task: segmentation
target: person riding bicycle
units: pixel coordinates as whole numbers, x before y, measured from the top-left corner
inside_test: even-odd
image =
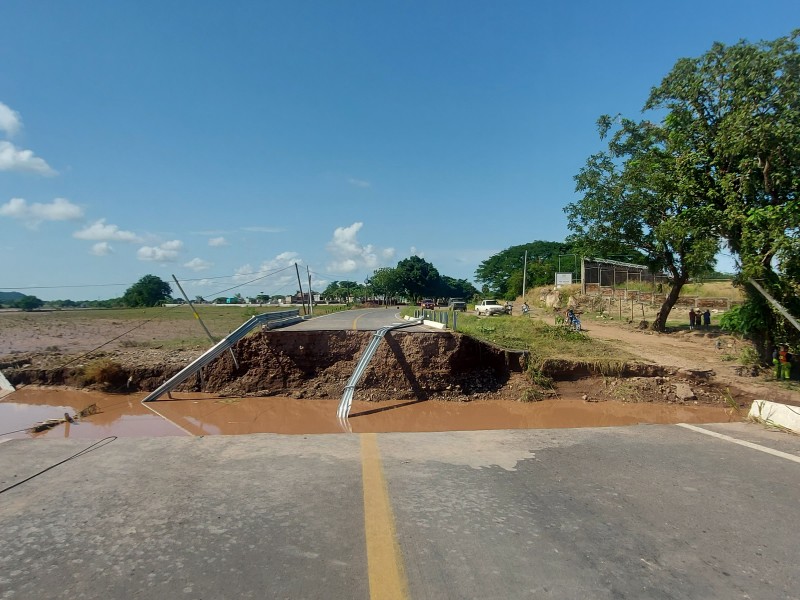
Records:
[[[567,313],[567,322],[569,326],[573,327],[576,331],[580,331],[581,327],[580,321],[575,314],[572,308],[568,308]]]

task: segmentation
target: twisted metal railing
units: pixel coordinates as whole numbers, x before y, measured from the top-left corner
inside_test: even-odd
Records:
[[[397,323],[379,328],[374,334],[356,366],[355,370],[349,379],[346,385],[339,405],[337,411],[337,416],[343,429],[347,431],[351,431],[348,419],[352,404],[355,387],[365,371],[368,365],[381,341],[389,331],[421,324],[422,320],[414,320],[403,323]]]
[[[238,328],[157,388],[142,400],[143,403],[154,401],[164,394],[169,392],[205,366],[244,337],[251,330],[258,325],[269,323],[287,325],[301,321],[298,309],[289,311],[269,312],[260,314],[252,317]]]

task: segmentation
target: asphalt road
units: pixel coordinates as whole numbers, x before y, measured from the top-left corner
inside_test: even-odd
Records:
[[[352,330],[373,331],[388,325],[405,322],[396,307],[392,306],[385,308],[378,308],[346,310],[310,319],[282,329],[282,330],[309,331]],[[428,332],[440,330],[426,326],[421,325],[404,328],[405,331],[422,331]]]
[[[397,434],[285,436],[267,434],[189,438],[117,439],[52,469],[0,495],[0,598],[38,599],[53,598],[384,598],[499,599],[522,598],[725,598],[791,599],[800,597],[800,545],[797,540],[797,503],[800,487],[800,439],[749,424],[703,426],[702,431],[679,426]],[[84,440],[13,440],[0,444],[0,489],[18,482],[88,446]]]

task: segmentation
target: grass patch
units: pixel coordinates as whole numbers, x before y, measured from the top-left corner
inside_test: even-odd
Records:
[[[472,315],[459,315],[458,327],[460,332],[471,337],[505,348],[527,350],[530,355],[529,365],[540,371],[548,360],[564,360],[587,364],[604,373],[610,374],[619,372],[624,364],[635,359],[633,355],[618,349],[606,342],[592,338],[561,326],[551,326],[531,318],[519,316],[505,316],[482,318]]]
[[[85,386],[96,385],[106,391],[113,391],[119,389],[126,384],[129,374],[125,368],[118,363],[108,359],[100,359],[87,364],[83,369],[79,376],[80,383]]]
[[[622,381],[612,389],[611,395],[617,400],[625,402],[640,402],[642,399],[642,391],[634,385],[628,382]]]

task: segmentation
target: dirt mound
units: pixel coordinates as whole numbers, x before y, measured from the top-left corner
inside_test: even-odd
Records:
[[[750,398],[733,388],[730,392],[711,381],[712,372],[641,363],[622,364],[614,374],[604,373],[598,365],[560,359],[544,361],[541,371],[546,383],[534,382],[526,371],[526,353],[501,349],[453,332],[419,333],[391,332],[381,342],[357,386],[359,400],[436,399],[463,401],[482,399],[534,400],[551,397],[582,397],[589,401],[620,400],[630,402],[724,403],[729,395],[742,403]],[[361,356],[374,334],[362,331],[302,332],[276,330],[260,332],[243,339],[234,348],[239,368],[227,352],[203,369],[202,376],[194,376],[177,388],[183,391],[208,391],[224,396],[289,396],[297,398],[340,397]],[[0,362],[0,366],[13,384],[99,388],[109,392],[151,391],[201,354],[201,350],[165,351],[145,349],[136,351],[117,350],[62,367],[52,366],[52,354],[20,356]]]
[[[525,359],[521,353],[495,348],[456,333],[416,333],[394,332],[387,335],[378,348],[358,384],[361,399],[380,400],[389,397],[398,399],[440,397],[505,397],[512,373],[522,373]],[[341,395],[364,350],[373,336],[371,332],[350,331],[334,332],[306,332],[271,331],[247,338],[235,347],[240,370],[236,370],[230,355],[226,355],[208,368],[205,374],[206,389],[232,395],[292,395],[296,397],[328,397]]]
[[[374,400],[436,397],[445,399],[502,398],[518,399],[523,395],[525,359],[524,353],[496,348],[460,334],[447,332],[423,333],[392,332],[382,341],[358,384],[360,398]],[[240,341],[234,348],[239,366],[237,370],[230,353],[226,352],[179,388],[186,391],[208,391],[230,396],[253,395],[287,395],[295,397],[323,398],[341,395],[373,333],[360,331],[298,332],[276,330],[259,332]],[[168,352],[151,350],[135,352],[116,350],[64,367],[55,366],[51,355],[34,353],[0,362],[0,366],[12,384],[63,385],[74,387],[99,387],[108,391],[129,392],[154,389],[199,355],[199,351]],[[109,362],[120,365],[126,376],[124,386],[98,380],[94,374],[108,371],[97,366]],[[120,369],[115,369],[115,376],[119,379]]]

